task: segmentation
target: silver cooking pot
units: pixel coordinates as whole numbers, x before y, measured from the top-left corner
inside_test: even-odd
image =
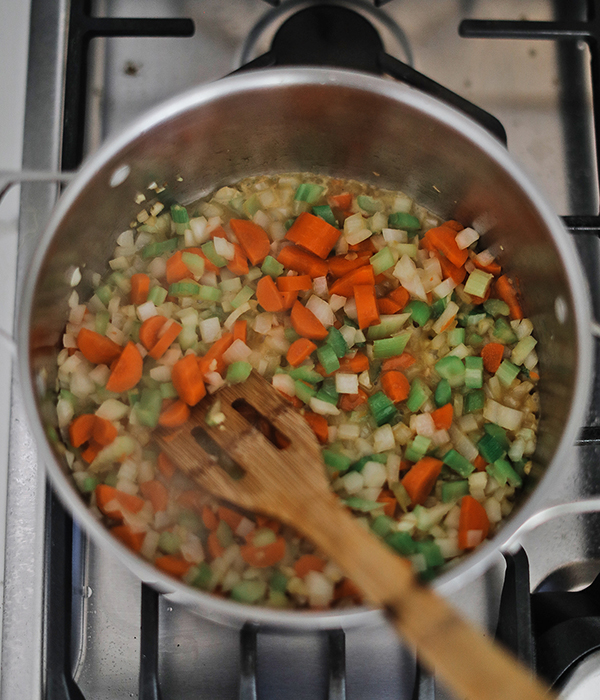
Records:
[[[128,227],[141,207],[134,200],[152,181],[170,183],[178,200],[185,203],[249,175],[306,171],[354,179],[405,192],[439,216],[474,225],[505,268],[520,279],[526,314],[532,319],[539,343],[541,412],[535,464],[517,509],[492,540],[441,576],[432,584],[448,595],[488,567],[491,557],[511,540],[521,525],[545,504],[583,419],[591,380],[590,308],[582,270],[574,246],[556,215],[498,141],[464,115],[434,99],[396,82],[348,71],[317,69],[271,69],[230,77],[186,93],[151,111],[101,148],[85,165],[63,194],[38,245],[22,294],[19,322],[19,368],[27,413],[40,455],[63,502],[99,545],[110,549],[142,579],[205,616],[235,625],[250,620],[286,628],[322,628],[381,622],[381,613],[364,608],[316,613],[258,609],[211,596],[168,577],[121,545],[89,511],[73,482],[60,444],[48,437],[56,423],[54,388],[57,358],[68,312],[67,301],[80,272],[79,295],[85,300],[91,288],[91,272],[105,272],[117,236]]]

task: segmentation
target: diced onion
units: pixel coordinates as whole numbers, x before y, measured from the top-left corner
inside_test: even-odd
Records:
[[[479,234],[472,228],[468,227],[459,232],[456,236],[455,240],[457,245],[460,250],[465,249],[474,243],[479,239]]]
[[[233,260],[235,256],[235,249],[232,243],[229,242],[226,238],[214,236],[216,237],[213,240],[215,252],[227,260]]]
[[[151,301],[147,301],[137,307],[137,314],[140,321],[144,321],[158,314],[155,304]]]
[[[294,379],[285,373],[275,374],[272,379],[272,383],[275,388],[289,396],[295,396],[296,392]]]
[[[204,342],[211,343],[217,340],[221,337],[222,329],[218,317],[215,316],[201,321],[199,323],[200,334]]]
[[[328,402],[318,399],[315,397],[311,397],[309,405],[312,410],[316,413],[323,415],[339,415],[340,411],[336,406]]]
[[[335,315],[330,305],[325,300],[314,294],[313,294],[306,304],[306,308],[310,310],[326,328],[333,325],[335,321]]]
[[[338,394],[358,394],[358,375],[350,373],[336,372],[335,379],[336,390]]]
[[[235,362],[242,361],[246,361],[252,351],[246,344],[246,343],[239,338],[237,338],[227,350],[223,354],[223,359],[227,365]]]
[[[392,428],[388,423],[376,429],[373,434],[374,448],[375,453],[379,453],[390,450],[395,449],[395,437]]]

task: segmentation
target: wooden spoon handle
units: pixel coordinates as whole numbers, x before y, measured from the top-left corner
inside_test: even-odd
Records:
[[[414,644],[425,664],[462,698],[469,700],[549,700],[553,695],[529,671],[475,627],[460,617],[445,600],[436,594],[432,588],[422,585],[416,578],[409,563],[394,554],[356,522],[331,494],[325,494],[306,505],[294,524],[326,554],[331,557],[364,592],[369,600],[387,610],[394,625],[407,641]]]

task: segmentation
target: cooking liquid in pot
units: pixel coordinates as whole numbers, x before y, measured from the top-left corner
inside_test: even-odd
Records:
[[[490,537],[511,510],[535,449],[537,360],[531,322],[524,318],[514,286],[487,250],[476,252],[480,235],[454,221],[443,223],[404,194],[354,182],[302,174],[249,178],[183,208],[154,185],[131,229],[120,234],[108,274],[95,274],[95,295],[83,302],[74,290],[59,363],[57,412],[75,482],[94,511],[117,538],[164,571],[202,589],[243,602],[280,607],[340,607],[359,603],[361,594],[341,572],[291,529],[268,519],[224,507],[184,478],[151,441],[157,425],[176,430],[199,400],[214,402],[207,420],[220,422],[218,387],[245,380],[252,368],[267,378],[302,412],[319,439],[332,488],[357,518],[429,579]],[[283,439],[262,417],[242,407],[247,419],[277,444]]]

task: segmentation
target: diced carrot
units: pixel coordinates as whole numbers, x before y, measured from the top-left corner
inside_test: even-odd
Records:
[[[326,258],[335,245],[341,233],[341,231],[325,221],[324,219],[308,212],[303,212],[296,219],[288,231],[285,238],[323,259]]]
[[[326,565],[326,560],[314,554],[304,554],[295,562],[293,567],[296,574],[299,578],[304,578],[310,571],[322,572]]]
[[[336,294],[346,297],[350,297],[354,295],[354,288],[358,285],[369,285],[373,286],[375,283],[375,278],[372,265],[368,264],[353,270],[334,282],[330,289],[330,294]]]
[[[486,512],[483,506],[476,499],[469,495],[464,495],[461,501],[458,535],[458,546],[462,549],[472,549],[482,542],[487,536],[489,531],[489,520]]]
[[[375,246],[371,237],[353,245],[349,245],[349,251],[359,253],[367,253],[372,254],[378,251]]]
[[[110,365],[114,360],[118,358],[122,350],[121,346],[116,343],[107,337],[83,327],[79,332],[76,340],[77,346],[86,359],[95,364],[105,364]]]
[[[227,267],[230,271],[237,275],[246,275],[249,271],[248,261],[245,252],[240,245],[234,243],[235,254],[233,260],[228,262]]]
[[[367,356],[359,350],[353,357],[345,357],[340,359],[340,367],[338,371],[356,373],[354,374],[359,374],[369,369],[369,360]]]
[[[291,311],[290,318],[292,326],[297,333],[303,337],[315,340],[323,340],[328,336],[328,331],[318,318],[308,309],[297,300],[293,306]]]
[[[282,248],[277,258],[277,260],[287,268],[295,271],[301,274],[306,274],[313,278],[326,276],[328,271],[328,263],[321,258],[294,245],[290,245]]]
[[[469,295],[471,299],[471,304],[478,305],[482,304],[489,299],[492,290],[492,286],[488,284],[488,286],[483,297],[473,295]]]
[[[238,340],[242,340],[246,344],[247,334],[247,321],[242,319],[237,319],[234,324],[232,334],[233,332],[233,341]]]
[[[190,416],[190,410],[188,405],[183,400],[179,399],[160,412],[158,420],[158,424],[163,427],[170,428],[178,427],[186,423]]]
[[[305,405],[304,404],[298,397],[294,396],[290,396],[290,395],[278,390],[281,396],[285,398],[287,400],[296,408],[301,408]]]
[[[413,356],[405,352],[400,355],[384,360],[381,371],[386,372],[390,370],[403,370],[408,368],[414,364],[416,360]]]
[[[95,414],[84,414],[74,418],[69,427],[69,439],[72,446],[78,448],[86,442],[91,439],[96,419]]]
[[[368,262],[371,255],[369,252],[359,254],[355,253],[350,253],[346,255],[342,255],[334,256],[328,259],[329,271],[332,276],[339,278],[360,267],[365,266]]]
[[[516,283],[506,275],[503,275],[497,278],[494,285],[494,290],[497,296],[508,304],[510,312],[510,317],[514,320],[523,318],[523,312],[519,301],[519,297]]]
[[[300,338],[293,342],[289,348],[286,357],[289,364],[295,367],[302,363],[306,359],[317,349],[317,346],[311,341],[306,338]]]
[[[217,510],[218,517],[227,523],[234,532],[239,525],[243,517],[240,513],[225,507],[219,506]]]
[[[227,239],[227,234],[223,226],[219,225],[212,229],[209,235],[212,240],[213,240],[218,237]]]
[[[449,430],[451,426],[453,417],[453,403],[449,403],[443,406],[442,406],[431,412],[431,416],[435,425],[438,430]]]
[[[158,359],[163,356],[167,350],[175,340],[184,327],[171,319],[169,324],[164,333],[160,336],[155,344],[148,353],[151,358]]]
[[[414,505],[418,504],[422,505],[431,492],[441,471],[443,465],[443,461],[430,457],[424,457],[415,463],[403,478],[401,482],[408,493]]]
[[[380,314],[389,315],[397,314],[396,313],[401,310],[401,306],[396,302],[390,298],[385,297],[376,299],[377,307]]]
[[[150,287],[150,279],[148,275],[144,273],[136,273],[130,278],[131,286],[130,299],[132,304],[138,305],[142,304],[146,301]]]
[[[130,340],[123,350],[111,371],[106,387],[107,391],[112,391],[116,393],[121,393],[129,390],[135,387],[142,377],[143,369],[143,359],[136,345]]]
[[[462,230],[463,230],[464,226],[455,220],[449,220],[443,223],[443,225],[453,230],[458,233]]]
[[[198,358],[194,355],[190,354],[185,356],[176,362],[172,369],[171,379],[180,399],[190,406],[195,406],[206,394],[206,390],[203,379],[203,376],[198,363]]]
[[[220,274],[220,268],[207,258],[201,248],[195,247],[191,247],[183,250],[182,253],[185,252],[192,253],[201,257],[204,261],[204,272],[213,272],[216,274]],[[190,269],[185,277],[189,277],[191,273]]]
[[[334,207],[343,210],[348,210],[352,205],[352,193],[341,193],[341,194],[329,196],[328,201],[331,207]]]
[[[340,409],[344,411],[353,411],[359,406],[367,402],[368,400],[368,395],[363,389],[359,388],[358,393],[354,394],[342,394],[340,397]]]
[[[102,446],[106,446],[112,443],[116,437],[118,432],[117,427],[110,421],[99,416],[95,416],[95,421],[93,427],[93,438],[96,443]]]
[[[390,517],[393,517],[396,509],[397,501],[392,492],[388,489],[383,489],[377,499],[377,502],[382,503],[383,505],[384,514]]]
[[[436,250],[435,249],[436,256],[440,263],[443,279],[450,278],[457,284],[461,284],[464,280],[467,274],[466,270],[463,266],[459,267],[450,262],[443,254]]]
[[[145,532],[135,532],[127,524],[123,524],[110,528],[110,532],[125,545],[132,550],[136,552],[140,551],[144,541],[146,534]]]
[[[540,376],[538,372],[531,370],[529,373],[530,380],[531,379],[535,381],[539,380]]]
[[[306,274],[301,275],[287,276],[280,276],[275,279],[278,288],[280,292],[301,291],[308,291],[312,290],[312,280],[310,276]]]
[[[374,286],[367,284],[354,285],[354,292],[359,328],[364,329],[374,324],[379,323],[380,319],[376,301]]]
[[[203,376],[208,372],[215,371],[222,373],[225,367],[223,359],[223,354],[230,346],[233,342],[233,333],[230,332],[223,335],[213,343],[206,354],[202,357],[198,358],[198,365]],[[216,361],[215,368],[213,368],[213,361]]]
[[[362,593],[356,584],[349,578],[345,577],[337,584],[334,590],[334,600],[339,600],[345,598],[352,598],[356,602],[360,602],[362,599]]]
[[[256,546],[251,543],[240,546],[240,553],[245,562],[253,567],[264,568],[272,566],[282,560],[285,555],[286,545],[285,541],[283,537],[278,537],[274,542],[264,546]]]
[[[191,489],[182,492],[176,497],[176,501],[181,507],[189,510],[193,510],[200,514],[202,513],[202,509],[204,506],[204,497],[202,493],[195,489]]]
[[[139,339],[142,344],[147,350],[151,350],[158,340],[158,335],[160,330],[167,320],[167,318],[161,315],[155,315],[145,320],[140,327],[139,332]]]
[[[474,467],[478,471],[485,471],[486,467],[487,467],[488,463],[479,453],[473,462]]]
[[[92,440],[88,444],[87,448],[80,454],[82,458],[86,463],[91,464],[102,449],[102,446]]]
[[[210,556],[214,559],[222,556],[225,551],[225,549],[219,541],[216,530],[212,530],[209,534],[207,540],[207,545]]]
[[[400,305],[400,311],[407,305],[410,300],[410,294],[405,288],[400,285],[395,289],[388,293],[388,298],[392,299],[395,302]]]
[[[297,299],[298,295],[298,291],[290,291],[286,292],[281,292],[282,298],[283,300],[284,310],[288,310],[292,308]]]
[[[502,361],[504,353],[504,345],[493,342],[492,343],[488,343],[482,348],[481,355],[485,370],[493,374],[497,371]]]
[[[270,242],[268,234],[259,226],[251,221],[243,219],[231,219],[229,223],[240,244],[251,263],[255,265],[263,261],[270,251]]]
[[[270,529],[276,534],[278,534],[281,528],[281,522],[273,518],[269,518],[263,515],[257,514],[256,517],[256,525],[261,528],[265,527]]]
[[[326,418],[322,415],[307,411],[304,415],[304,418],[315,434],[318,440],[322,444],[326,444],[328,441],[328,423]]]
[[[383,373],[381,380],[383,390],[390,400],[395,403],[406,400],[408,398],[410,391],[410,383],[404,374],[397,370],[393,370]]]
[[[274,281],[268,274],[259,279],[256,290],[256,297],[260,306],[267,312],[278,312],[283,311],[284,305],[283,298]]]
[[[205,526],[208,530],[213,531],[217,529],[219,520],[217,516],[212,509],[208,506],[204,506],[202,509],[202,520]]]
[[[424,238],[438,250],[443,253],[450,262],[457,267],[462,267],[469,256],[467,249],[460,249],[456,243],[456,231],[449,227],[443,225],[430,229],[426,232]]]
[[[178,556],[172,555],[163,555],[155,559],[154,563],[156,567],[168,574],[175,577],[180,578],[186,574],[192,565],[191,563]]]
[[[190,271],[183,261],[182,258],[182,251],[178,250],[167,259],[166,264],[166,280],[169,285],[180,281],[190,276]]]
[[[117,519],[123,519],[123,514],[122,509],[131,513],[138,513],[144,505],[144,500],[134,495],[123,492],[105,484],[99,484],[95,490],[96,505],[103,513],[109,517]],[[109,510],[108,506],[113,502]]]
[[[144,498],[150,501],[155,512],[166,511],[169,500],[168,492],[165,486],[158,480],[152,480],[140,483],[140,492]]]
[[[470,256],[473,263],[477,268],[483,271],[493,275],[497,278],[502,272],[502,268],[497,262],[493,261],[487,264],[481,263],[476,254],[473,251]]]
[[[157,458],[157,466],[161,474],[168,480],[172,478],[176,470],[175,466],[164,452],[160,452]]]

